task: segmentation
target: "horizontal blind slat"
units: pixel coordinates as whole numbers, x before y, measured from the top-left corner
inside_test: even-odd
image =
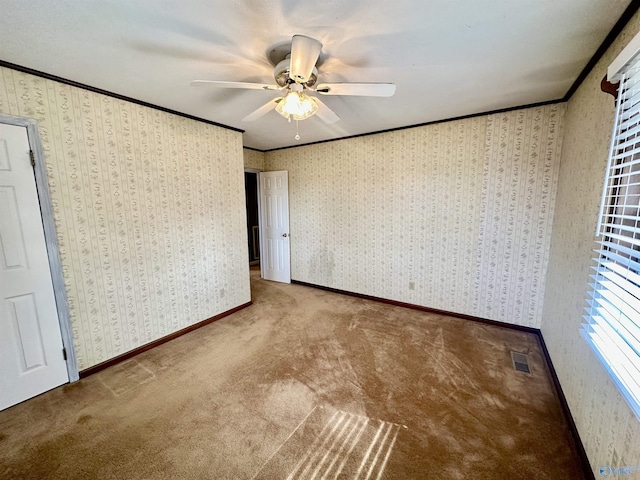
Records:
[[[622,232],[627,232],[631,235],[635,234],[640,233],[640,226],[632,225],[616,222],[616,218],[619,220],[625,220],[619,216],[615,218],[607,215],[605,218],[609,221],[604,222],[603,225],[609,229],[613,231],[618,230]],[[626,220],[628,222],[630,220]]]
[[[638,254],[640,253],[630,248],[608,240],[601,241],[597,241],[598,244],[602,245],[605,249],[623,254],[631,258],[638,259]]]
[[[600,339],[601,339],[605,342],[614,344],[619,349],[622,356],[620,359],[626,370],[632,373],[640,373],[640,366],[636,360],[639,357],[630,349],[626,343],[622,342],[616,332],[610,327],[606,321],[599,319],[600,321],[593,325],[594,331]],[[640,379],[640,375],[636,376],[632,376],[627,380],[630,385],[640,386],[637,379]]]
[[[606,321],[635,352],[636,355],[640,355],[640,331],[638,327],[624,315],[623,315],[611,304],[604,299],[600,298],[594,301],[596,305],[592,313],[597,313]]]
[[[610,238],[626,243],[640,246],[640,239],[638,239],[622,235],[620,235],[610,232],[609,231],[606,235]],[[612,249],[620,249],[624,248],[633,252],[633,250],[626,246],[614,243]],[[631,256],[635,256],[635,252],[634,254]]]
[[[604,355],[608,356],[610,360],[610,366],[620,375],[622,380],[637,400],[640,400],[640,385],[637,379],[640,378],[640,367],[635,363],[633,359],[621,352],[620,358],[612,359],[610,354],[616,351],[619,346],[616,342],[616,334],[606,327],[606,322],[601,321],[592,325],[593,331],[590,336],[600,348]]]

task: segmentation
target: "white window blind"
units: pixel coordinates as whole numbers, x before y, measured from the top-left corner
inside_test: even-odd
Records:
[[[597,234],[600,238],[593,270],[591,288],[585,319],[581,332],[607,369],[637,417],[640,419],[640,56],[626,67],[620,81],[611,149],[604,186]]]

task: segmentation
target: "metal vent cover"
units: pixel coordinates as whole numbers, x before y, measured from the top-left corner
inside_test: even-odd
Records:
[[[518,371],[530,374],[531,373],[530,369],[527,355],[525,354],[512,351],[511,356],[513,364],[515,370]]]

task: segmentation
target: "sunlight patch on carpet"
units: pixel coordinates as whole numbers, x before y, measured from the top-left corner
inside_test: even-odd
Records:
[[[313,480],[328,479],[379,480],[384,478],[384,472],[399,433],[405,426],[333,409],[325,405],[313,409],[256,474],[253,479]]]

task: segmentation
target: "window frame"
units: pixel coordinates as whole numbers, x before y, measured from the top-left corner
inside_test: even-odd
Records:
[[[600,360],[636,416],[640,421],[640,34],[630,42],[609,69],[609,79],[620,81],[616,103],[616,112],[602,194],[596,234],[598,245],[589,293],[581,334]]]

